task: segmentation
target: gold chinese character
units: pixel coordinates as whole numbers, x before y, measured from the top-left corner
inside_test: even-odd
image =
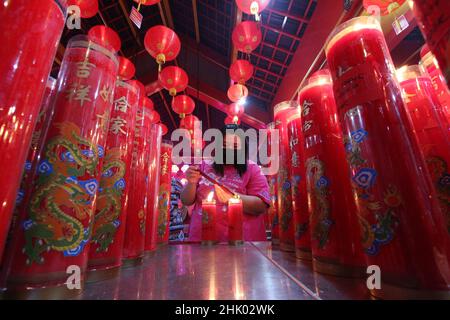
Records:
[[[114,104],[115,111],[120,111],[125,113],[127,112],[127,108],[130,106],[125,96],[123,96],[115,101]]]
[[[69,90],[65,91],[67,92],[67,98],[71,103],[73,100],[80,101],[80,105],[83,106],[84,102],[87,101],[91,102],[92,100],[88,97],[91,86],[90,85],[72,84],[72,86]]]
[[[91,63],[90,64],[87,58],[82,62],[78,62],[77,65],[78,66],[77,71],[77,77],[82,78],[88,78],[90,75],[90,69],[93,67],[95,67],[95,65]]]
[[[305,132],[309,130],[310,129],[311,129],[313,122],[312,120],[308,120],[310,121],[306,121],[303,127],[303,131]]]
[[[108,86],[104,85],[101,91],[100,92],[101,97],[102,97],[105,102],[108,102],[109,97],[111,93],[111,88]]]
[[[124,134],[126,134],[126,131],[121,128],[127,125],[127,121],[119,117],[115,118],[112,118],[111,121],[110,130],[112,133],[117,135],[120,132]]]
[[[108,125],[110,116],[110,112],[107,109],[103,115],[97,115],[97,118],[101,119],[100,126],[100,127],[102,130],[102,132],[106,134],[107,132]]]

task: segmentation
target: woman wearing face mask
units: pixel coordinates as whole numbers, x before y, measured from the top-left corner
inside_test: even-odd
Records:
[[[228,228],[227,217],[227,204],[232,195],[221,188],[216,186],[200,175],[199,169],[238,194],[242,200],[244,213],[243,231],[245,241],[266,241],[266,234],[263,215],[270,205],[270,196],[267,180],[257,164],[248,160],[248,148],[237,135],[229,133],[238,129],[238,125],[226,125],[222,131],[224,137],[223,158],[219,159],[216,155],[214,160],[209,161],[205,160],[197,167],[192,165],[186,172],[187,183],[181,194],[181,199],[184,204],[189,206],[195,204],[192,211],[189,237],[189,241],[201,241],[201,220],[202,200],[206,199],[210,192],[214,191],[217,208],[216,229],[218,233],[219,241],[227,241]],[[228,158],[233,160],[227,161],[227,153],[231,154]]]

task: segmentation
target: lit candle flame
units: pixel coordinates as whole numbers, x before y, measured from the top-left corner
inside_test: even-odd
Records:
[[[212,202],[214,196],[214,192],[212,191],[208,194],[207,199],[207,201],[210,202]]]

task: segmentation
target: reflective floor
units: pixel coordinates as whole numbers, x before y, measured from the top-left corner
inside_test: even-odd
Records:
[[[364,281],[332,277],[313,273],[311,265],[298,260],[292,255],[271,249],[270,243],[260,242],[258,243],[247,243],[240,247],[232,247],[225,244],[212,247],[205,247],[193,244],[171,245],[161,248],[154,256],[146,258],[142,265],[121,270],[120,275],[114,279],[87,284],[85,290],[80,299],[124,299],[128,300],[141,299],[183,299],[190,300],[213,299],[257,299],[264,300],[271,299],[300,300],[323,299],[370,299]]]

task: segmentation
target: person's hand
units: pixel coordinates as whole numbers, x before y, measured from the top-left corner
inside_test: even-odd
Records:
[[[220,203],[228,203],[228,200],[234,196],[229,192],[225,190],[219,186],[214,184],[216,196]]]
[[[201,177],[201,175],[196,166],[191,166],[185,171],[186,179],[187,180],[189,184],[193,184],[196,185],[200,179]]]

